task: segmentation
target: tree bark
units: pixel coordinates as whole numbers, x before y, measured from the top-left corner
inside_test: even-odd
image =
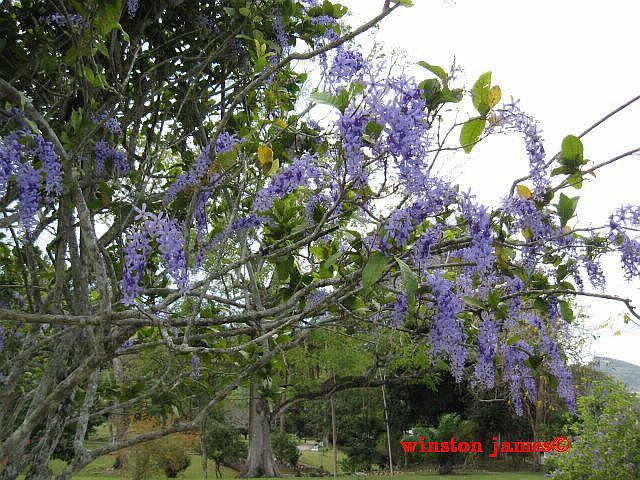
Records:
[[[262,477],[280,477],[277,467],[274,460],[271,446],[270,431],[270,416],[268,400],[260,395],[259,389],[251,388],[253,394],[250,399],[251,419],[249,434],[249,448],[247,460],[247,469],[243,476],[247,478]]]

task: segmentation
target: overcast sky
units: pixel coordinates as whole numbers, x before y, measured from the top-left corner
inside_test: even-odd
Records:
[[[538,120],[544,133],[546,151],[552,155],[558,150],[563,137],[570,133],[577,134],[616,107],[640,93],[640,73],[638,21],[640,17],[640,1],[540,0],[534,2],[511,0],[414,0],[415,7],[397,9],[373,36],[387,51],[400,50],[408,62],[423,60],[448,68],[454,58],[464,70],[459,81],[469,87],[482,72],[493,71],[493,83],[501,86],[504,99],[512,96],[521,99],[520,106]],[[478,146],[470,156],[450,158],[442,171],[462,185],[469,188],[486,204],[495,204],[507,191],[513,179],[527,173],[528,168],[521,138],[496,138]],[[614,209],[623,204],[640,204],[640,156],[622,160],[599,172],[597,179],[570,195],[581,194],[578,216],[580,224],[603,225]],[[622,318],[625,308],[616,302],[581,302],[585,313],[589,315],[588,324],[599,338],[593,342],[590,352],[640,364],[640,327],[623,325]],[[640,145],[640,101],[584,138],[585,156],[598,163]],[[624,281],[617,258],[605,266],[609,292],[632,298],[640,307],[640,283],[629,284]],[[353,13],[350,23],[354,25],[374,16],[380,11],[383,0],[343,0]],[[361,40],[365,47],[371,46],[372,36]]]

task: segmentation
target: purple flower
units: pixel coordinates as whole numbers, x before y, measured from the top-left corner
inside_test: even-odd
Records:
[[[122,135],[123,132],[119,123],[115,117],[111,117],[107,118],[107,112],[102,113],[97,115],[93,117],[94,123],[99,123],[104,120],[102,126],[107,129],[111,133],[117,136]]]
[[[17,181],[19,190],[18,194],[19,200],[19,216],[27,233],[30,234],[35,226],[35,218],[39,206],[41,181],[43,181],[40,174],[28,161],[20,164],[17,177]]]
[[[286,34],[284,26],[282,16],[277,15],[272,18],[272,23],[275,35],[282,52],[284,53],[288,51],[289,47],[288,43],[289,43],[287,34]]]
[[[9,177],[13,174],[20,164],[20,156],[22,148],[21,144],[15,139],[5,139],[0,142],[0,197],[4,196]]]
[[[333,82],[348,81],[365,67],[365,62],[360,52],[343,48],[338,48],[334,61],[328,73]]]
[[[320,175],[320,171],[317,166],[317,158],[313,155],[306,153],[294,160],[292,164],[273,177],[269,185],[258,192],[255,197],[253,205],[254,212],[262,212],[270,209],[275,200],[282,198],[291,193],[297,188],[302,185],[308,184],[310,180],[317,180]]]
[[[516,102],[512,101],[511,103],[505,105],[503,109],[497,110],[494,117],[496,127],[519,132],[525,137],[525,145],[529,159],[530,173],[531,178],[535,187],[534,192],[536,196],[540,198],[550,185],[545,163],[545,151],[542,138],[537,123],[532,117],[521,111]]]
[[[482,320],[478,327],[478,338],[477,361],[474,372],[474,383],[482,385],[488,389],[493,388],[495,383],[494,370],[494,358],[497,348],[499,331],[498,326],[491,315],[482,311]]]
[[[191,377],[195,379],[199,379],[201,374],[201,363],[200,359],[197,355],[193,355],[190,360],[191,370]]]
[[[69,25],[73,27],[82,27],[88,25],[84,19],[81,15],[75,14],[69,14],[67,15],[59,13],[55,13],[48,16],[44,19],[46,23],[50,25],[55,24],[61,27]]]
[[[405,320],[408,313],[408,299],[407,294],[402,294],[397,296],[396,300],[393,304],[393,308],[392,317],[394,327],[398,327],[402,325]]]
[[[95,170],[98,175],[104,174],[104,172],[106,161],[111,160],[120,174],[126,174],[130,171],[130,166],[126,159],[126,152],[117,150],[116,148],[112,146],[105,140],[98,140],[95,145]]]
[[[134,17],[137,11],[139,4],[139,0],[127,0],[127,5],[128,13],[130,17]]]
[[[432,355],[445,354],[449,359],[453,376],[459,383],[462,379],[463,370],[467,355],[467,351],[464,345],[466,338],[462,323],[457,318],[458,313],[462,310],[462,303],[453,290],[453,284],[438,272],[427,276],[427,282],[435,299],[435,310],[429,335]]]
[[[150,240],[150,235],[140,229],[133,231],[129,236],[127,243],[124,248],[123,275],[121,286],[123,297],[122,303],[128,306],[134,305],[136,296],[137,298],[143,290],[140,285],[144,272],[148,257],[151,253]]]
[[[339,121],[339,126],[346,158],[345,167],[346,167],[347,179],[353,181],[356,186],[361,186],[367,184],[368,174],[364,169],[363,162],[364,157],[362,152],[363,142],[362,138],[367,121],[366,117],[361,113],[355,113],[351,107],[341,117]]]
[[[511,399],[513,403],[516,413],[520,416],[524,413],[523,409],[521,384],[524,378],[531,377],[531,370],[523,363],[533,352],[533,348],[523,340],[519,340],[511,346],[501,342],[501,347],[503,362],[503,380],[508,384]],[[530,391],[531,385],[529,382],[528,386]]]
[[[59,157],[54,151],[53,144],[44,140],[40,135],[35,138],[36,144],[36,156],[41,161],[42,169],[45,174],[45,188],[47,199],[51,200],[61,194],[62,190],[62,169]]]

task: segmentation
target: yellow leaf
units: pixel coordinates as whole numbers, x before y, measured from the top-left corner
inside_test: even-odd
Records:
[[[517,185],[516,188],[518,194],[521,198],[525,198],[527,199],[532,197],[532,193],[529,188],[523,185]]]
[[[267,173],[268,175],[272,176],[278,171],[280,164],[279,166],[279,161],[276,157],[272,163]]]
[[[273,152],[271,148],[265,145],[258,146],[258,160],[261,165],[264,166],[273,162]]]
[[[287,122],[282,119],[278,118],[279,119],[275,119],[274,122],[276,125],[282,129],[288,128],[286,127],[288,126]]]
[[[496,85],[492,87],[489,91],[487,98],[487,102],[490,108],[492,108],[498,104],[501,98],[501,91],[500,87]]]
[[[619,336],[621,335],[621,331],[620,330],[616,330],[613,334],[615,336]]]

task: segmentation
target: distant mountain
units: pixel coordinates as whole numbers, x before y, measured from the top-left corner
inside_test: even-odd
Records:
[[[621,381],[627,385],[631,391],[640,392],[640,366],[627,362],[606,357],[600,357],[596,356],[592,362],[593,368]]]

